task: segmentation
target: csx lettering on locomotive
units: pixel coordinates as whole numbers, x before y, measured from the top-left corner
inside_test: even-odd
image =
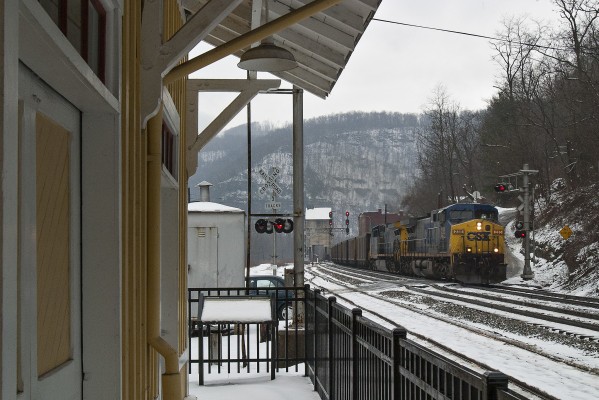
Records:
[[[481,241],[489,241],[490,239],[490,232],[468,232],[467,236],[468,240]]]

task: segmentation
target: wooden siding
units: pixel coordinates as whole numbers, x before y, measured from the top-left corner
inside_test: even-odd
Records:
[[[122,77],[122,97],[121,101],[122,133],[122,225],[123,248],[122,283],[122,369],[123,378],[122,395],[123,400],[149,399],[155,397],[157,393],[156,381],[151,383],[151,376],[156,374],[155,363],[156,357],[147,343],[146,330],[146,262],[145,229],[146,213],[145,188],[146,141],[140,125],[140,47],[141,3],[136,1],[126,1],[123,18]]]
[[[71,343],[70,278],[70,150],[70,133],[61,126],[47,117],[38,113],[36,117],[36,141],[37,245],[37,370],[38,376],[45,374],[69,360],[72,355]]]
[[[146,330],[147,322],[147,244],[146,237],[147,215],[147,136],[141,126],[140,95],[140,78],[141,2],[127,0],[124,4],[123,23],[121,119],[122,129],[122,234],[123,238],[122,307],[122,366],[123,380],[122,399],[127,400],[149,400],[159,397],[159,355],[149,344]],[[183,249],[177,261],[180,266],[180,326],[179,353],[183,354],[187,342],[185,325],[186,305],[186,267]],[[179,173],[180,209],[179,230],[183,236],[186,222],[186,191],[187,177],[181,165],[185,165],[185,148],[184,135],[180,135],[179,154]],[[177,0],[164,0],[165,30],[170,37],[183,23]],[[185,84],[182,80],[168,87],[183,121],[184,122]],[[184,133],[184,127],[180,126],[179,131]],[[182,380],[186,377],[184,372]]]
[[[187,225],[187,205],[188,201],[186,188],[188,179],[186,165],[186,128],[185,123],[186,97],[187,89],[186,91],[187,77],[174,82],[167,86],[180,117],[178,155],[177,159],[179,160],[177,177],[179,184],[179,242],[180,246],[179,253],[179,288],[180,288],[178,309],[179,321],[179,346],[178,350],[180,355],[185,352],[187,345],[187,331],[186,327],[187,321],[187,241],[186,237]],[[179,5],[176,1],[168,1],[165,8],[164,16],[164,20],[163,40],[168,40],[178,31],[183,24],[183,19]],[[187,56],[180,61],[180,63],[187,61]]]

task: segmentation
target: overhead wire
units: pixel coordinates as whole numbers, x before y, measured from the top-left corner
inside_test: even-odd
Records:
[[[484,35],[453,30],[428,26],[413,24],[408,23],[377,18],[372,18],[373,21],[375,21],[404,26],[416,28],[443,32],[485,39],[494,41],[498,41],[508,43],[553,50],[567,50],[567,49],[531,43],[516,41],[503,38],[495,37]]]

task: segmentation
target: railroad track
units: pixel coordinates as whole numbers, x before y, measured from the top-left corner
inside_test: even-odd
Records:
[[[543,304],[530,303],[517,299],[509,298],[502,296],[483,294],[466,290],[437,285],[433,285],[428,288],[409,288],[410,291],[416,292],[445,299],[456,300],[467,304],[471,304],[480,306],[494,310],[499,310],[548,322],[552,322],[559,325],[547,326],[537,322],[536,326],[541,326],[546,328],[568,336],[574,336],[584,340],[588,340],[599,343],[599,314],[575,309],[570,309]],[[597,334],[590,334],[578,333],[571,330],[565,329],[561,325],[568,327],[576,327],[595,332]],[[549,313],[545,313],[541,311],[549,311]]]
[[[439,313],[423,309],[393,297],[394,290],[385,289],[377,294],[371,292],[371,285],[381,281],[401,286],[401,291],[412,296],[423,296],[428,299],[430,308],[430,298],[434,302],[451,302],[451,309],[457,309],[456,304],[463,302],[465,295],[454,288],[447,289],[438,283],[434,283],[434,289],[420,287],[411,280],[378,271],[363,271],[326,264],[308,272],[323,279],[333,280],[335,284],[343,288],[343,292],[355,292],[391,303],[427,317],[433,318],[469,331],[475,334],[505,343],[536,354],[551,360],[599,376],[599,369],[560,356],[546,351],[525,341],[507,337],[494,331],[496,327],[492,326],[488,329],[475,328],[472,322],[458,320],[453,316],[444,316]],[[540,330],[548,331],[548,335],[557,335],[567,337],[570,342],[569,346],[578,346],[575,341],[584,341],[589,345],[597,349],[595,342],[598,336],[576,334],[552,325],[516,320],[515,324],[526,324]],[[409,334],[422,340],[426,341],[452,355],[487,370],[492,368],[454,351],[435,340],[411,331]],[[398,326],[395,322],[379,312],[352,301],[346,294],[337,291],[333,294],[338,298],[352,305],[363,309],[394,326]],[[546,393],[525,383],[507,373],[513,382],[523,390],[543,398],[554,398]],[[481,305],[469,304],[473,306],[486,309],[486,311],[477,311],[483,314],[496,313],[497,300],[489,304]],[[597,331],[597,318],[590,318],[591,322],[583,329],[592,328]],[[580,312],[587,317],[597,317],[592,312],[593,306],[590,313]],[[504,314],[513,311],[510,307]],[[488,293],[488,297],[498,297]],[[449,309],[446,305],[443,309]],[[471,310],[468,314],[473,315]],[[577,299],[567,299],[572,301]]]
[[[424,283],[423,287],[416,286],[413,280],[388,273],[377,271],[362,271],[328,264],[322,267],[331,273],[341,273],[362,281],[372,283],[383,281],[403,285],[406,291],[438,299],[456,301],[462,304],[483,307],[494,313],[498,311],[535,319],[526,323],[541,329],[568,337],[572,337],[585,341],[599,342],[599,299],[589,299],[547,292],[537,293],[527,289],[508,287],[497,285],[490,287],[479,286],[473,287],[449,286],[436,281],[423,281],[417,280],[416,284]],[[530,299],[537,301],[532,303],[525,299]],[[583,328],[578,330],[571,328]]]
[[[525,288],[503,285],[491,285],[481,289],[507,293],[515,293],[523,297],[527,297],[533,299],[552,301],[558,301],[564,304],[572,304],[584,307],[594,308],[594,309],[599,310],[599,298],[583,298],[576,296],[550,292],[543,290],[533,290]]]

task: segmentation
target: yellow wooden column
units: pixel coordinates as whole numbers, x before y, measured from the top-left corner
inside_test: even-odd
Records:
[[[140,125],[140,58],[141,3],[137,1],[125,1],[123,11],[121,121],[122,212],[122,285],[121,294],[122,308],[121,312],[122,330],[122,398],[126,400],[153,399],[158,395],[157,364],[156,352],[151,349],[147,341],[146,301],[147,297],[146,283],[147,279],[146,270],[146,136]]]

